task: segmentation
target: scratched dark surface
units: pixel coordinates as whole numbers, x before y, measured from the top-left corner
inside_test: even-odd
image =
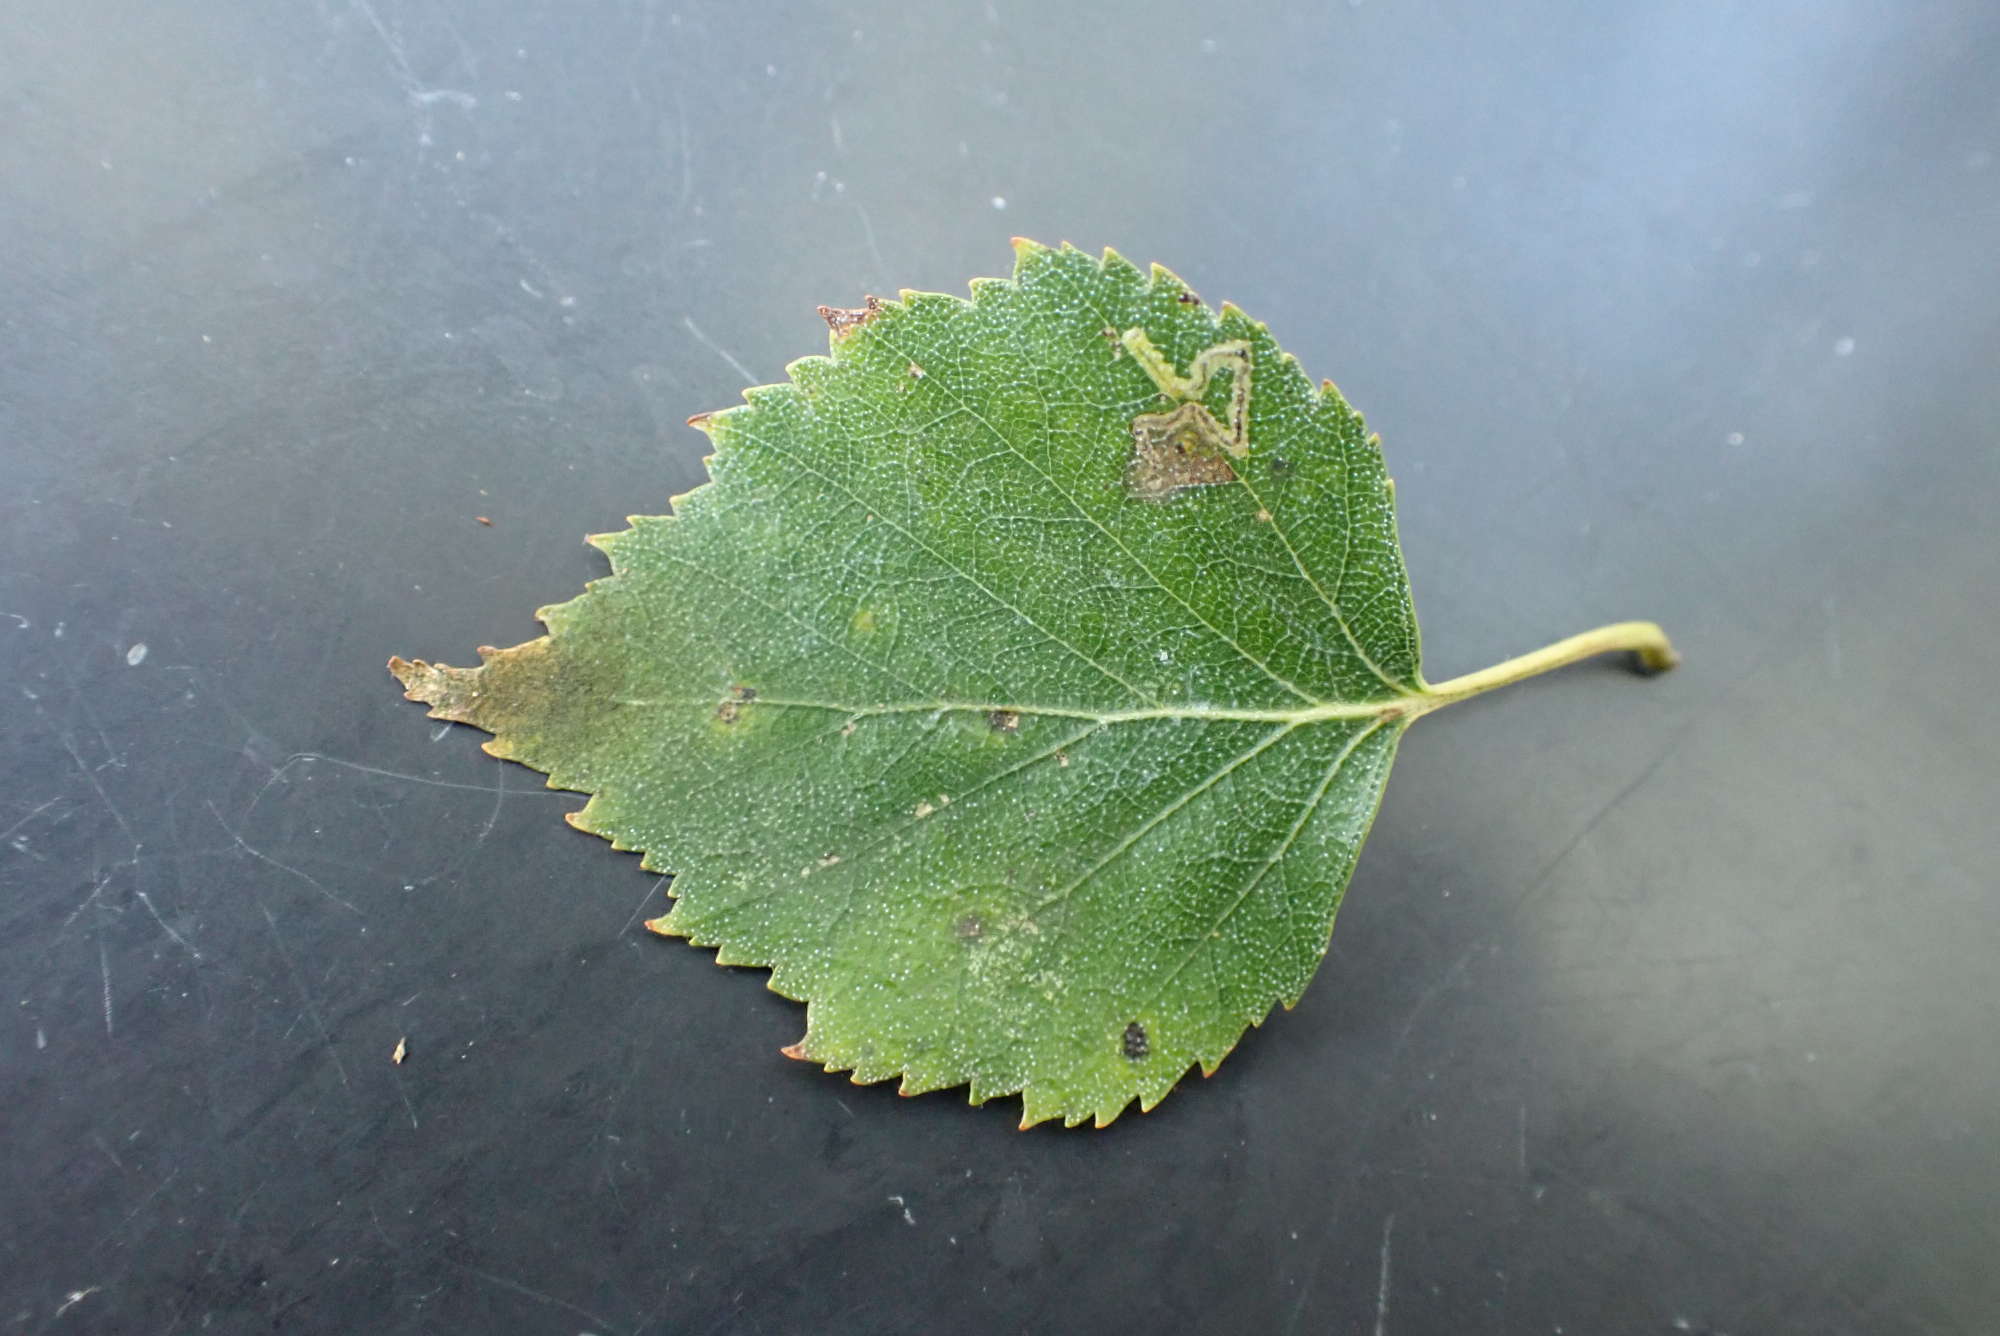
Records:
[[[1986,4],[1300,6],[1291,20],[1200,5],[799,7],[438,1],[9,0],[0,23],[0,956],[0,1332],[749,1332],[1970,1333],[2000,1329],[2000,1058],[1996,628],[2000,293],[2000,11]],[[1324,970],[1302,1006],[1251,1036],[1218,1076],[1105,1133],[1013,1130],[1014,1110],[856,1087],[779,1057],[802,1015],[747,973],[639,929],[663,888],[558,815],[575,804],[399,699],[382,661],[514,642],[602,566],[579,540],[698,482],[703,439],[679,423],[824,344],[812,306],[1005,271],[1011,232],[1157,258],[1267,320],[1311,372],[1335,377],[1385,435],[1436,678],[1607,620],[1656,616],[1687,651],[1685,670],[1651,683],[1588,667],[1425,721],[1407,743]]]

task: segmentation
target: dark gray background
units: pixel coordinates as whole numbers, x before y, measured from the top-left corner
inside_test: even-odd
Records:
[[[1995,706],[2000,294],[2000,10],[1986,3],[1416,5],[797,6],[489,0],[8,0],[0,24],[0,786],[0,1331],[761,1332],[1971,1333],[2000,1327]],[[632,861],[557,820],[572,803],[401,701],[382,664],[391,651],[453,660],[536,633],[530,614],[604,569],[579,540],[698,482],[704,439],[679,424],[825,345],[813,306],[1006,271],[1011,232],[1168,262],[1212,301],[1235,299],[1367,411],[1386,439],[1435,680],[1618,617],[1657,617],[1688,655],[1667,679],[1586,667],[1426,721],[1408,741],[1319,981],[1223,1067],[1107,1133],[1013,1130],[1016,1110],[858,1087],[779,1057],[801,1009],[637,925],[664,894]]]

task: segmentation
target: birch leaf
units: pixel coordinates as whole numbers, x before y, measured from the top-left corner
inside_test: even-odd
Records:
[[[770,988],[807,1004],[805,1035],[787,1053],[868,1082],[899,1077],[905,1094],[968,1085],[973,1103],[1019,1092],[1024,1121],[1109,1122],[1134,1101],[1149,1110],[1195,1065],[1211,1073],[1250,1025],[1297,1001],[1315,972],[1405,728],[1438,705],[1590,653],[1625,648],[1660,669],[1673,653],[1650,623],[1611,626],[1450,684],[1427,685],[1379,442],[1329,382],[1313,383],[1261,325],[1228,304],[1213,312],[1167,271],[1019,241],[1013,279],[975,281],[970,301],[917,291],[828,316],[831,352],[792,364],[789,383],[746,390],[745,405],[693,419],[712,438],[711,481],[623,531],[593,538],[613,570],[576,599],[538,612],[549,634],[463,668],[391,660],[410,697],[494,734],[487,751],[547,772],[549,785],[593,795],[571,822],[672,875],[673,910],[647,926],[770,971]]]

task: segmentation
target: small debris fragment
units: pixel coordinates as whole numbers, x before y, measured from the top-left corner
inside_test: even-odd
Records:
[[[936,809],[929,801],[920,800],[913,811],[913,817],[920,820],[934,813]]]
[[[913,361],[908,364],[907,373],[913,379],[923,379],[926,374],[923,368]]]
[[[391,1055],[392,1065],[403,1065],[408,1053],[407,1036],[399,1038]]]
[[[482,515],[474,517],[476,522],[484,526],[491,527],[494,522],[491,518]]]
[[[126,653],[125,658],[128,666],[136,667],[143,663],[149,652],[149,646],[144,642],[138,642],[130,646]]]

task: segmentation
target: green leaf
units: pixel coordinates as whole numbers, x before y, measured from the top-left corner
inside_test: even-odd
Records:
[[[694,419],[712,438],[711,481],[620,533],[593,537],[614,571],[571,602],[539,611],[549,635],[458,668],[392,660],[410,697],[495,734],[486,750],[548,772],[550,785],[594,795],[571,822],[673,874],[674,909],[649,928],[717,948],[720,963],[769,967],[773,990],[808,1003],[806,1035],[786,1053],[869,1082],[900,1076],[905,1094],[969,1084],[972,1102],[1020,1092],[1024,1121],[1109,1122],[1134,1100],[1151,1109],[1194,1064],[1210,1072],[1274,1003],[1295,1004],[1315,971],[1404,729],[1437,705],[1590,652],[1635,648],[1662,668],[1672,653],[1649,623],[1607,628],[1456,683],[1427,686],[1379,443],[1329,382],[1315,386],[1260,325],[1228,305],[1213,313],[1167,271],[1019,241],[1014,279],[975,281],[971,301],[919,292],[828,316],[832,352],[792,364],[789,384],[747,390],[747,405]]]

